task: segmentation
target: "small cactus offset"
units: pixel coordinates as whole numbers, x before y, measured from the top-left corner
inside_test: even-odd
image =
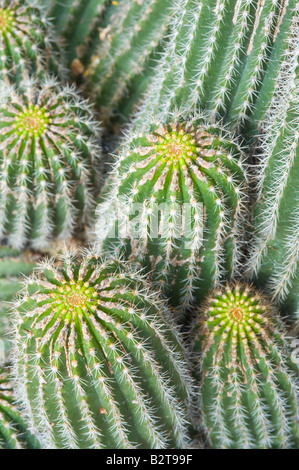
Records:
[[[38,77],[44,75],[46,70],[56,73],[59,76],[64,77],[65,73],[62,56],[60,49],[55,43],[52,31],[52,24],[44,14],[44,10],[35,1],[15,0],[0,0],[0,80],[4,80],[12,83],[18,83],[22,80],[28,78],[31,73]]]
[[[289,46],[289,52],[288,57],[280,71],[279,80],[276,84],[276,91],[267,114],[267,118],[263,125],[263,130],[258,149],[260,153],[260,163],[255,170],[255,183],[259,191],[254,213],[253,222],[255,230],[248,261],[248,270],[252,277],[257,278],[257,282],[268,291],[272,298],[284,303],[289,311],[297,312],[297,320],[299,320],[299,191],[298,183],[299,167],[299,152],[298,148],[299,132],[299,83],[298,76],[299,30],[298,23]]]
[[[134,0],[120,1],[108,8],[103,20],[103,26],[100,33],[100,41],[96,37],[95,42],[98,46],[93,45],[94,52],[85,72],[87,93],[91,94],[97,104],[103,120],[108,120],[116,116],[117,120],[124,120],[133,109],[128,105],[138,104],[143,92],[151,78],[159,56],[163,39],[167,36],[168,26],[173,16],[176,2],[172,0],[145,0],[141,2]],[[131,104],[126,98],[134,93],[134,99]]]
[[[0,246],[0,364],[7,361],[10,346],[9,343],[9,318],[8,313],[10,305],[9,304],[17,293],[22,287],[22,275],[30,275],[37,261],[37,257],[28,252],[23,253],[5,246]]]
[[[30,80],[23,82],[17,89],[10,86],[2,87],[0,94],[0,238],[8,237],[9,244],[19,249],[29,241],[35,249],[45,248],[51,237],[56,236],[64,240],[70,237],[78,223],[87,221],[93,205],[97,182],[97,171],[99,152],[99,127],[93,117],[89,104],[81,99],[74,87],[63,87],[54,79],[46,77],[43,81]]]
[[[290,345],[285,333],[270,304],[256,291],[248,286],[232,285],[213,292],[205,306],[201,308],[199,319],[200,328],[196,335],[195,350],[200,353],[201,397],[203,418],[211,446],[218,448],[297,448],[299,444],[298,409],[299,390],[298,385],[298,365],[292,361]]]
[[[0,367],[0,449],[28,449],[39,448],[39,444],[36,438],[29,431],[21,412],[16,407],[15,402],[13,388],[8,367]]]
[[[243,232],[240,226],[244,214],[246,177],[242,162],[243,156],[240,147],[220,125],[211,123],[201,115],[195,115],[189,119],[176,120],[175,115],[169,124],[152,123],[147,131],[137,132],[129,137],[110,177],[106,190],[110,195],[103,194],[103,201],[97,208],[98,221],[96,225],[96,235],[106,251],[125,253],[125,257],[150,271],[152,280],[158,284],[174,306],[187,306],[194,300],[200,300],[212,286],[218,283],[224,275],[234,276],[239,269],[240,241]]]
[[[77,255],[65,251],[61,258],[65,266],[60,269],[53,268],[53,261],[43,263],[40,267],[40,274],[26,282],[24,291],[15,305],[15,323],[13,363],[17,397],[43,446],[53,448],[153,448],[184,447],[188,442],[186,425],[188,413],[187,408],[190,385],[187,365],[180,342],[175,331],[166,321],[164,304],[157,299],[157,292],[150,291],[143,277],[119,260],[99,258],[96,250]]]

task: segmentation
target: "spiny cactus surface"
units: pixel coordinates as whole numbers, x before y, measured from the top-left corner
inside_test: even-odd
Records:
[[[161,47],[162,40],[167,36],[168,26],[174,12],[175,0],[145,0],[141,2],[133,0],[118,2],[107,9],[104,19],[99,38],[95,37],[95,42],[98,46],[93,45],[95,51],[87,67],[85,74],[87,81],[87,91],[94,98],[101,113],[101,118],[108,120],[116,114],[119,120],[127,116],[131,109],[124,97],[128,97],[134,93],[134,100],[136,104],[153,74],[151,69],[155,68]]]
[[[96,192],[98,158],[100,153],[99,142],[99,127],[93,118],[89,103],[81,99],[74,87],[63,87],[54,79],[47,77],[42,81],[30,80],[22,83],[17,90],[9,86],[3,86],[0,95],[0,238],[7,236],[12,247],[21,248],[28,240],[35,249],[44,248],[54,235],[64,239],[69,238],[78,224],[87,221],[93,205],[93,199]]]
[[[195,299],[200,300],[212,286],[218,283],[226,271],[228,276],[234,276],[238,269],[241,231],[240,224],[244,212],[245,171],[242,164],[243,155],[239,146],[227,132],[217,124],[211,124],[202,116],[197,115],[185,121],[162,125],[153,122],[147,131],[131,135],[117,161],[106,190],[103,195],[103,201],[97,208],[98,220],[96,227],[96,235],[106,250],[124,253],[127,259],[147,268],[153,281],[159,285],[174,306],[187,306]]]
[[[299,443],[298,410],[298,365],[291,358],[290,344],[280,323],[274,314],[272,308],[260,294],[250,287],[235,285],[214,292],[199,314],[200,327],[194,349],[201,354],[201,397],[204,423],[212,446],[218,448],[297,448]]]
[[[38,448],[39,446],[38,442],[29,431],[20,411],[16,408],[12,384],[10,380],[10,374],[7,367],[0,367],[0,449],[11,449]]]
[[[5,80],[11,83],[17,83],[33,74],[41,77],[47,70],[53,72],[59,76],[64,77],[65,73],[63,61],[63,54],[60,53],[61,48],[55,44],[52,25],[37,2],[20,0],[0,0],[0,80]]]
[[[255,0],[215,0],[199,2],[195,0],[180,0],[176,5],[176,10],[171,25],[171,30],[163,53],[156,68],[155,76],[147,88],[145,101],[137,115],[137,122],[143,122],[151,112],[157,113],[162,121],[177,106],[187,111],[197,106],[223,116],[232,127],[241,128],[245,136],[254,134],[257,130],[258,122],[265,117],[265,113],[272,98],[279,70],[286,57],[288,46],[288,39],[293,37],[295,24],[298,17],[298,6],[295,0],[288,1],[288,6],[277,0],[263,2]]]
[[[298,321],[299,300],[298,293],[299,271],[299,188],[298,184],[299,168],[299,152],[298,148],[299,132],[299,84],[298,77],[299,29],[298,24],[292,39],[289,44],[288,58],[280,70],[279,79],[276,85],[276,92],[269,108],[258,148],[260,150],[259,163],[255,170],[255,184],[258,188],[258,196],[253,218],[254,230],[254,235],[249,255],[248,269],[251,275],[262,287],[267,289],[272,298],[286,304],[286,309],[297,313]]]
[[[183,447],[187,445],[186,426],[189,383],[187,368],[181,345],[176,333],[164,318],[165,308],[154,292],[150,292],[144,279],[121,262],[114,259],[98,259],[96,252],[87,252],[80,261],[68,252],[63,255],[64,268],[58,270],[53,267],[53,262],[43,263],[40,275],[27,283],[23,294],[15,306],[15,331],[14,370],[18,399],[22,404],[33,427],[38,432],[45,447],[58,448],[150,448]]]
[[[48,12],[48,16],[51,17],[56,30],[61,36],[60,41],[64,41],[69,63],[71,63],[75,58],[80,59],[89,54],[89,47],[92,40],[96,41],[96,38],[99,34],[99,28],[101,24],[102,15],[108,5],[113,9],[113,5],[119,2],[111,2],[111,0],[63,0],[63,2],[52,0],[41,0]]]
[[[9,333],[9,318],[8,316],[9,304],[17,293],[22,288],[22,284],[21,280],[22,274],[29,275],[35,266],[36,260],[35,256],[27,252],[23,253],[5,246],[0,246],[0,362],[7,362],[10,347],[8,335]]]

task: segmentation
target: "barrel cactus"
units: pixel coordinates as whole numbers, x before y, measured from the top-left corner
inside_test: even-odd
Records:
[[[60,49],[62,48],[55,44],[51,23],[40,6],[36,2],[23,0],[0,0],[0,80],[8,81],[11,83],[18,83],[23,79],[27,79],[31,73],[37,76],[43,76],[46,70],[56,73],[59,76],[64,77],[65,73],[64,63]]]
[[[39,444],[36,438],[29,431],[21,413],[16,407],[9,369],[6,367],[0,367],[0,449],[27,449],[38,448]]]
[[[97,209],[96,237],[106,251],[115,251],[148,270],[153,281],[158,284],[174,306],[186,307],[194,300],[200,300],[212,286],[218,283],[225,273],[233,277],[239,269],[240,241],[242,234],[241,223],[244,213],[246,179],[241,148],[238,144],[219,124],[211,123],[201,115],[195,115],[188,119],[172,119],[169,124],[152,123],[147,130],[130,135],[116,163],[114,171],[107,182],[102,201]]]
[[[293,362],[289,340],[272,307],[264,297],[252,287],[235,284],[231,286],[227,286],[212,293],[205,306],[201,308],[196,335],[195,350],[201,354],[201,397],[204,423],[212,446],[218,448],[296,448],[299,444],[298,409],[298,363]]]
[[[16,248],[21,248],[29,241],[35,249],[44,249],[52,236],[56,236],[65,239],[69,238],[78,224],[87,221],[93,206],[93,200],[97,182],[97,168],[99,157],[99,127],[93,117],[89,104],[81,99],[74,87],[64,86],[54,79],[46,77],[40,81],[33,79],[22,82],[17,90],[9,85],[1,87],[0,95],[0,239],[7,237],[10,244]]]
[[[94,250],[78,254],[64,252],[61,259],[63,266],[60,270],[53,267],[53,261],[45,262],[40,266],[40,274],[26,283],[23,293],[15,304],[14,325],[14,351],[13,358],[17,397],[24,409],[32,427],[40,438],[43,446],[53,448],[151,448],[182,447],[187,444],[186,418],[188,414],[187,407],[190,385],[182,347],[177,335],[164,316],[166,307],[157,298],[157,293],[150,291],[144,278],[116,259],[102,259]]]
[[[20,252],[5,246],[0,246],[0,364],[8,361],[10,345],[9,344],[9,318],[8,313],[10,306],[9,302],[11,302],[16,294],[22,287],[22,274],[28,276],[32,271],[37,261],[38,256],[28,252]]]

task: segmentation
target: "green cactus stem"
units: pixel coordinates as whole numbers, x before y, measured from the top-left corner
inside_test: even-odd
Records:
[[[36,438],[31,434],[26,425],[21,412],[16,408],[12,384],[11,382],[10,373],[8,367],[0,367],[0,449],[27,449],[38,448],[39,444]]]
[[[17,91],[11,86],[2,86],[0,95],[0,240],[7,236],[10,244],[16,248],[22,248],[29,240],[34,249],[44,249],[52,237],[56,236],[64,240],[70,237],[79,223],[86,223],[93,207],[93,195],[98,185],[97,168],[100,151],[99,142],[99,128],[91,113],[90,105],[81,99],[74,87],[63,87],[54,79],[47,77],[42,81],[29,80],[21,83]]]
[[[103,13],[108,5],[111,4],[111,0],[65,0],[62,2],[54,0],[41,0],[46,8],[48,16],[51,17],[56,30],[60,36],[60,40],[64,41],[69,63],[76,59],[80,59],[84,56],[89,55],[90,43],[96,42],[96,38],[98,37]],[[114,8],[112,1],[111,11]]]
[[[55,73],[63,79],[65,75],[64,61],[61,52],[61,48],[56,45],[52,31],[53,28],[51,23],[44,14],[44,9],[34,1],[16,0],[0,0],[0,80],[4,80],[12,83],[18,83],[22,80],[27,79],[31,74],[36,76],[43,77],[46,71]]]
[[[233,285],[215,291],[199,313],[200,328],[196,333],[195,351],[200,353],[201,398],[204,423],[211,445],[215,448],[298,448],[299,442],[298,413],[298,364],[292,360],[290,343],[283,328],[271,306],[260,293],[249,286]]]
[[[240,147],[226,130],[216,123],[212,124],[201,114],[189,118],[177,120],[173,115],[173,123],[163,125],[153,122],[147,129],[129,136],[107,184],[107,188],[97,209],[96,237],[105,250],[122,253],[128,259],[147,269],[152,279],[163,291],[174,306],[186,307],[195,300],[199,301],[211,287],[219,282],[225,274],[235,276],[239,269],[240,255],[241,223],[245,210],[246,177],[242,162],[243,155]]]
[[[124,110],[126,104],[122,99],[128,96],[128,92],[132,93],[132,83],[134,83],[134,91],[139,90],[135,99],[139,98],[144,87],[144,83],[148,83],[148,75],[152,76],[152,68],[156,66],[157,57],[162,41],[167,34],[168,26],[174,12],[174,0],[145,0],[141,2],[134,0],[127,0],[111,6],[104,17],[99,39],[95,39],[97,46],[93,45],[95,52],[87,66],[85,74],[87,80],[86,88],[96,102],[101,115],[101,119],[108,120],[115,115],[117,119],[121,119],[129,112]]]
[[[255,0],[215,0],[199,2],[195,0],[181,0],[176,3],[177,8],[171,24],[171,29],[165,50],[156,68],[155,77],[149,84],[145,94],[145,100],[136,118],[137,122],[144,122],[149,114],[155,112],[162,121],[177,107],[186,111],[195,107],[208,110],[225,118],[226,122],[242,131],[243,135],[247,137],[256,134],[258,123],[263,119],[273,95],[280,67],[286,58],[288,47],[288,40],[293,37],[293,29],[298,17],[298,6],[295,0],[291,0],[286,8],[283,2],[276,0],[262,2]]]
[[[183,447],[187,445],[187,407],[190,385],[188,368],[178,336],[167,320],[165,306],[157,297],[157,292],[151,291],[143,277],[118,260],[100,258],[95,250],[77,255],[66,251],[62,256],[63,268],[55,269],[53,259],[40,265],[40,275],[27,282],[23,293],[15,304],[14,322],[15,326],[13,363],[17,397],[23,406],[31,425],[39,433],[43,447],[58,448],[152,448]]]
[[[276,92],[267,113],[267,118],[263,124],[263,130],[257,151],[259,158],[259,163],[256,170],[254,182],[258,189],[258,196],[253,216],[254,236],[251,245],[248,271],[252,278],[257,280],[258,285],[266,289],[273,298],[281,303],[285,313],[297,312],[297,322],[299,318],[298,313],[299,300],[298,295],[299,267],[299,189],[298,185],[299,161],[298,141],[299,137],[299,86],[298,73],[299,29],[297,24],[293,37],[289,44],[289,52],[286,60],[280,70],[279,79],[276,85]]]
[[[0,246],[0,350],[0,363],[5,361],[6,363],[9,356],[10,343],[8,334],[10,330],[8,312],[10,304],[9,304],[17,293],[22,287],[22,282],[21,278],[22,274],[28,276],[32,271],[37,261],[38,256],[27,252],[23,253],[5,246]]]

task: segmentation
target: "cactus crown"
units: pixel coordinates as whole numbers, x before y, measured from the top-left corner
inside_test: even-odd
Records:
[[[232,334],[235,339],[237,335],[241,341],[248,335],[252,340],[255,336],[255,331],[261,331],[263,323],[267,324],[267,310],[265,306],[261,305],[260,300],[258,296],[252,296],[249,288],[244,289],[237,286],[232,290],[229,286],[225,291],[216,293],[215,298],[211,301],[211,305],[208,312],[208,324],[214,331],[218,331],[217,325],[221,326],[222,339],[225,341],[228,335]]]
[[[28,135],[35,135],[36,138],[42,136],[47,129],[50,123],[49,114],[44,106],[42,109],[38,104],[34,105],[30,104],[21,114],[17,115],[15,121],[14,126],[17,132],[21,137],[22,133],[25,137]]]
[[[6,9],[0,8],[0,31],[2,34],[5,33],[12,32],[13,28],[15,24],[15,12],[10,10],[11,9]]]
[[[7,85],[1,90],[0,105],[1,124],[0,129],[0,160],[2,168],[0,175],[0,196],[1,206],[0,237],[9,234],[9,241],[14,247],[21,248],[29,238],[36,249],[43,249],[54,234],[66,239],[70,236],[76,221],[87,220],[93,205],[91,189],[97,186],[97,167],[99,127],[93,118],[89,105],[81,100],[73,87],[63,87],[48,76],[41,81],[29,80],[19,84],[18,92],[12,87]],[[13,215],[12,205],[16,211]],[[32,194],[34,201],[32,208]]]
[[[184,356],[180,343],[173,329],[164,318],[165,305],[155,299],[158,295],[150,291],[143,278],[136,272],[130,271],[127,265],[116,259],[106,259],[99,257],[96,251],[77,254],[66,252],[62,255],[63,268],[55,268],[52,261],[43,263],[40,268],[41,274],[27,282],[24,292],[16,303],[15,322],[15,349],[13,357],[19,399],[23,404],[34,428],[40,433],[43,445],[53,447],[83,447],[110,448],[153,447],[163,448],[169,445],[181,446],[186,444],[186,405],[189,393],[188,374],[183,370]]]
[[[195,348],[201,352],[201,389],[204,420],[212,445],[216,447],[242,448],[297,447],[299,440],[299,430],[296,418],[298,410],[298,366],[291,360],[291,351],[283,328],[272,307],[264,297],[251,286],[233,285],[215,291],[202,309],[205,315],[198,318],[201,326]]]

